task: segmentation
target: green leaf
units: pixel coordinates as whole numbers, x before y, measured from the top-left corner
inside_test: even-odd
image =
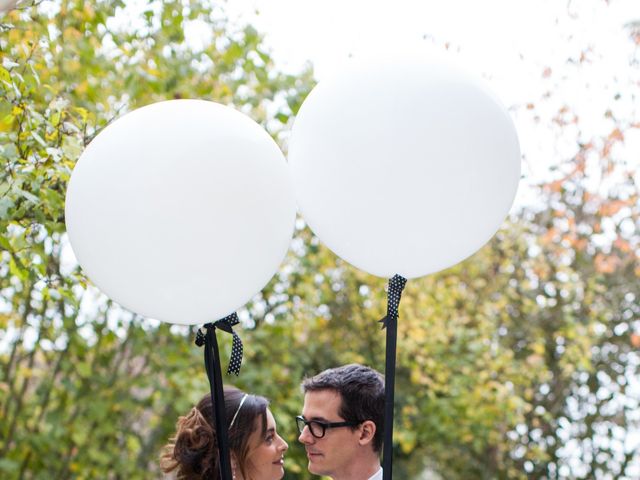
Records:
[[[10,474],[18,473],[20,465],[20,463],[16,461],[12,460],[8,458],[0,458],[0,471],[5,473]]]
[[[37,132],[33,131],[32,130],[31,135],[41,146],[46,147],[47,147],[47,143],[43,140]]]
[[[37,204],[41,201],[40,200],[37,196],[27,191],[20,189],[16,189],[21,196],[29,201],[29,202],[33,204]]]
[[[0,246],[8,251],[9,250],[11,250],[11,246],[7,238],[1,235],[0,236]],[[0,201],[1,203],[1,199]]]
[[[14,203],[9,197],[5,196],[1,198],[0,199],[0,220],[9,220],[9,213],[10,209],[14,207]]]

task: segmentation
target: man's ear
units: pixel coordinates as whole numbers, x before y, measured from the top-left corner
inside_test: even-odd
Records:
[[[370,420],[367,420],[360,425],[360,431],[359,444],[364,446],[372,443],[376,432],[376,426],[374,422]]]

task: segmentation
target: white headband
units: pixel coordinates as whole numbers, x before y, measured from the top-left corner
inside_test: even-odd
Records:
[[[248,394],[245,394],[241,400],[239,405],[231,421],[229,426],[229,430],[231,429],[244,403],[248,396]]]

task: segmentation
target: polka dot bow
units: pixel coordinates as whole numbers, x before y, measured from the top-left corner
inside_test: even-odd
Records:
[[[402,292],[408,279],[396,274],[389,280],[388,291],[388,296],[387,313],[385,317],[379,321],[382,325],[382,329],[386,328],[390,322],[396,321],[398,317],[398,309]]]
[[[227,374],[234,373],[237,377],[240,371],[243,355],[243,345],[241,340],[237,333],[233,330],[233,326],[239,324],[238,314],[234,313],[212,324],[203,325],[205,329],[212,328],[217,328],[233,335],[233,340],[230,363],[228,367]],[[199,329],[196,334],[195,342],[197,346],[205,346],[206,336],[202,329]]]

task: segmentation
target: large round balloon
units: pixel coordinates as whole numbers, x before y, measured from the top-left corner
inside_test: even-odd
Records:
[[[354,63],[335,77],[319,83],[303,103],[293,126],[289,148],[289,162],[299,209],[312,230],[335,253],[362,270],[383,277],[399,274],[407,278],[419,277],[451,266],[471,255],[489,240],[502,223],[512,204],[520,177],[520,150],[515,128],[506,110],[481,81],[443,60],[411,62]]]
[[[105,293],[132,311],[171,323],[199,324],[217,320],[235,311],[261,290],[277,270],[289,246],[295,222],[295,202],[284,157],[274,140],[254,121],[234,109],[211,102],[195,100],[174,100],[150,105],[131,112],[107,127],[89,144],[74,169],[67,192],[66,223],[72,247],[87,276]]]

